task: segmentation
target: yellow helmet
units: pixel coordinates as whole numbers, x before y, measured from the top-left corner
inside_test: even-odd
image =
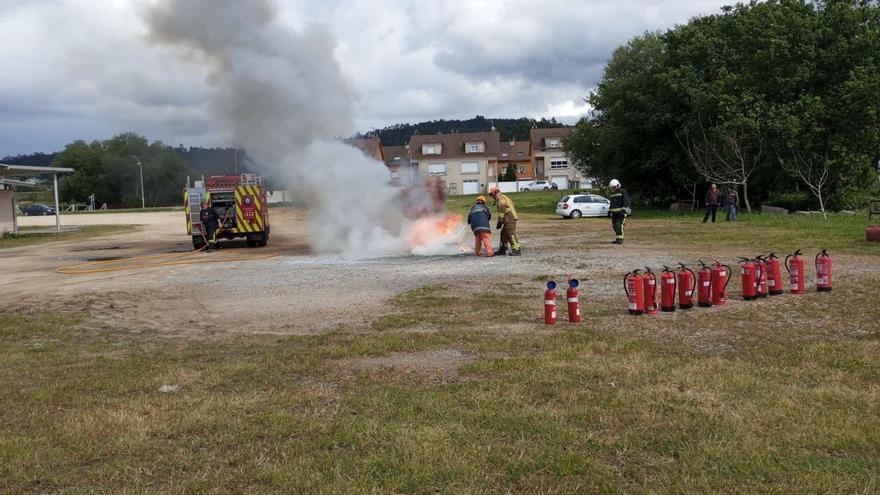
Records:
[[[484,203],[486,202],[486,198],[482,195],[481,195],[476,198],[476,202],[480,202]]]

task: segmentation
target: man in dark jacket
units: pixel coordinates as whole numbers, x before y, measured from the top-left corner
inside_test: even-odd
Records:
[[[735,185],[731,185],[725,193],[724,200],[724,204],[726,212],[726,221],[736,221],[736,217],[739,204],[739,196]]]
[[[609,210],[611,215],[612,225],[616,237],[612,244],[623,244],[624,234],[624,228],[626,217],[629,211],[630,201],[626,190],[621,188],[620,182],[616,179],[612,179],[609,184],[611,190]]]
[[[219,215],[215,209],[207,204],[207,202],[203,200],[200,204],[200,219],[207,244],[206,251],[210,251],[216,248],[216,232],[219,226]]]
[[[706,195],[705,201],[706,211],[704,216],[703,223],[706,223],[711,214],[712,223],[716,223],[716,217],[717,209],[720,204],[721,195],[717,188],[717,185],[713,183]]]
[[[491,214],[489,210],[486,206],[486,201],[485,197],[481,195],[476,200],[468,215],[468,223],[471,227],[475,237],[475,254],[480,257],[482,248],[485,248],[487,258],[495,256],[491,246],[491,230],[490,226]]]

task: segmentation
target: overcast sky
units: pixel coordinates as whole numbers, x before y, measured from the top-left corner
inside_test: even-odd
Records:
[[[603,67],[614,48],[646,30],[665,29],[696,15],[714,13],[731,1],[711,0],[507,0],[503,1],[473,0],[277,0],[280,22],[296,30],[313,23],[325,24],[337,39],[337,57],[355,93],[356,130],[366,131],[392,124],[445,118],[494,117],[557,117],[572,122],[587,110],[582,100],[601,78]],[[149,43],[142,15],[152,0],[0,0],[0,59],[4,69],[0,81],[0,156],[38,151],[56,151],[75,139],[104,139],[129,130],[172,145],[225,145],[209,119],[205,70]]]

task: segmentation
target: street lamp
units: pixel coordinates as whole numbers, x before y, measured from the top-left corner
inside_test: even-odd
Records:
[[[143,172],[142,164],[140,159],[136,156],[132,155],[132,157],[136,160],[140,170],[140,184],[142,204],[142,209],[145,209],[145,195],[144,191]]]

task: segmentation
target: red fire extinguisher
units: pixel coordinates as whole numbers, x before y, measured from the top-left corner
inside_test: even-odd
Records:
[[[759,255],[754,259],[757,267],[757,277],[756,281],[757,283],[756,294],[758,298],[764,298],[768,297],[768,289],[767,264],[762,256]]]
[[[818,253],[815,259],[815,264],[817,276],[817,290],[820,292],[827,292],[832,290],[832,260],[826,249],[822,249],[820,253]]]
[[[729,266],[722,264],[716,259],[711,270],[712,278],[711,276],[712,301],[713,305],[725,305],[727,301],[726,289],[732,276],[732,272]]]
[[[801,250],[796,250],[795,252],[787,256],[784,261],[785,266],[790,278],[790,290],[792,294],[803,294],[806,292],[805,287],[804,264],[804,260],[801,256]]]
[[[693,300],[696,278],[696,276],[693,271],[688,268],[682,263],[680,263],[680,269],[678,273],[678,288],[679,308],[684,310],[693,308]]]
[[[547,288],[544,294],[544,315],[545,323],[549,325],[553,325],[557,322],[556,301],[556,289],[557,285],[555,281],[549,279],[546,285]]]
[[[784,292],[780,263],[778,258],[774,253],[770,253],[765,261],[767,273],[767,283],[769,291],[769,295],[774,296],[783,294]]]
[[[657,301],[657,278],[650,268],[646,266],[646,273],[643,279],[644,287],[645,309],[645,314],[653,315],[659,313]]]
[[[644,312],[644,294],[643,277],[639,274],[640,270],[637,269],[632,272],[628,273],[624,276],[624,288],[627,296],[629,313],[633,315],[642,315]]]
[[[581,321],[581,315],[578,290],[579,281],[571,276],[570,275],[568,281],[569,287],[566,292],[568,307],[568,313],[569,321],[575,323]]]
[[[700,260],[701,269],[697,273],[697,277],[698,307],[712,307],[712,292],[711,288],[712,278],[712,270]]]
[[[741,265],[742,287],[743,299],[748,301],[757,299],[757,280],[758,276],[757,271],[758,267],[753,261],[747,258],[741,258],[740,261]]]
[[[660,278],[661,284],[661,301],[660,305],[663,312],[673,312],[676,310],[675,305],[675,298],[677,286],[675,273],[666,266],[663,267],[663,272]]]

